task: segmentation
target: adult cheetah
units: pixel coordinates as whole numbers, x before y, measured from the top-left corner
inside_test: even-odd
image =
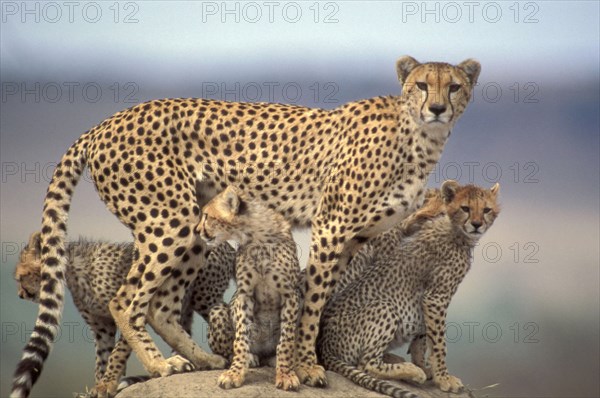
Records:
[[[472,250],[483,235],[492,225],[499,212],[497,203],[498,183],[489,190],[470,185],[460,186],[456,181],[445,181],[437,195],[432,195],[422,208],[386,233],[366,245],[369,253],[366,257],[355,257],[349,267],[355,268],[354,260],[363,263],[361,274],[337,292],[327,303],[323,314],[318,344],[319,355],[326,368],[342,374],[361,386],[398,398],[415,397],[411,393],[382,379],[405,380],[422,384],[429,376],[443,391],[458,392],[462,387],[461,381],[448,373],[445,360],[446,355],[445,332],[446,312],[452,297],[471,266]],[[383,359],[387,350],[399,346],[412,341],[409,351],[413,362],[387,363]],[[381,254],[382,248],[388,248],[388,253]]]
[[[170,99],[150,101],[116,114],[82,135],[67,151],[56,168],[46,194],[42,220],[42,284],[39,313],[33,333],[15,373],[12,396],[27,396],[39,374],[57,331],[64,293],[66,224],[73,189],[87,163],[98,193],[109,209],[132,231],[136,249],[126,285],[122,287],[110,307],[118,326],[148,372],[153,375],[167,375],[180,371],[182,366],[165,360],[146,330],[147,321],[167,343],[199,368],[224,368],[225,359],[204,352],[179,325],[182,298],[187,287],[196,276],[205,247],[192,229],[199,221],[201,205],[195,200],[196,194],[207,200],[233,183],[252,198],[259,198],[296,226],[311,226],[312,232],[307,278],[308,290],[299,330],[298,347],[299,365],[296,370],[301,381],[314,386],[326,386],[325,370],[317,364],[314,348],[320,314],[331,289],[356,246],[404,218],[420,200],[427,175],[439,159],[451,129],[466,107],[480,71],[480,63],[469,59],[455,66],[444,63],[420,63],[407,55],[397,61],[397,74],[404,87],[401,96],[378,97],[349,103],[332,110],[267,103],[241,103],[194,99]],[[110,393],[117,387],[111,384],[105,388]],[[158,289],[170,294],[157,296]]]

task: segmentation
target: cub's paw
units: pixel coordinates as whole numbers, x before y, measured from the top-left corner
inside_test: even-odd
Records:
[[[424,370],[417,366],[411,363],[405,363],[404,366],[406,370],[404,379],[415,383],[422,384],[427,380],[427,376]]]
[[[219,387],[225,389],[238,388],[243,384],[244,380],[244,376],[238,372],[233,371],[231,370],[227,370],[220,375],[217,382]]]
[[[299,379],[295,372],[287,368],[278,368],[276,371],[276,380],[275,382],[276,388],[281,389],[287,391],[296,391],[299,389],[300,383]]]
[[[189,372],[195,370],[195,366],[189,361],[185,358],[179,355],[175,355],[165,360],[170,365],[174,368],[174,373],[178,373]]]
[[[103,398],[112,398],[116,395],[118,384],[116,380],[107,382],[101,381],[91,390],[90,394],[92,397]]]
[[[315,364],[311,365],[302,364],[297,366],[296,373],[298,377],[301,382],[310,386],[317,387],[327,387],[327,379],[325,369],[321,366]]]
[[[184,358],[178,355],[176,355],[165,360],[155,360],[147,369],[148,373],[153,377],[163,377],[179,373],[188,372],[186,371],[194,370],[194,366],[188,361]]]
[[[460,379],[454,376],[446,375],[433,380],[437,384],[442,391],[447,392],[458,392],[464,387]]]

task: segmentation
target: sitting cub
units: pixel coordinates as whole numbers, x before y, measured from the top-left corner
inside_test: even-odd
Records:
[[[428,376],[444,391],[458,392],[462,387],[461,380],[448,374],[445,361],[446,347],[444,338],[446,311],[454,294],[470,267],[472,250],[480,238],[492,225],[499,212],[497,203],[498,183],[489,190],[470,185],[460,186],[456,181],[446,181],[438,192],[429,195],[423,207],[392,229],[369,242],[353,260],[363,264],[349,264],[350,268],[357,270],[329,301],[323,314],[318,347],[321,359],[326,368],[337,372],[366,388],[392,396],[407,396],[408,392],[382,379],[405,380],[422,384]],[[384,363],[383,358],[387,350],[412,341],[409,350],[413,363]]]

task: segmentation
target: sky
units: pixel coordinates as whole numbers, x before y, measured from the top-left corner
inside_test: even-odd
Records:
[[[400,94],[394,63],[404,53],[423,61],[445,61],[455,64],[472,57],[482,62],[482,73],[471,104],[456,126],[428,186],[437,187],[447,178],[489,187],[499,181],[502,213],[475,251],[473,267],[454,298],[448,315],[449,369],[474,389],[500,384],[480,393],[492,396],[598,396],[600,309],[599,274],[600,242],[599,2],[462,2],[363,1],[303,2],[75,2],[71,9],[62,2],[53,3],[4,1],[0,3],[0,162],[1,166],[0,203],[2,258],[0,277],[1,357],[0,396],[7,396],[11,376],[37,312],[35,305],[18,300],[12,274],[19,250],[40,224],[43,197],[54,165],[78,135],[118,111],[149,99],[167,97],[200,97],[245,101],[276,101],[330,109],[346,102],[374,96]],[[34,397],[63,396],[93,384],[93,349],[82,322],[71,303],[67,303],[64,322],[79,323],[72,339],[66,332],[59,340],[33,392]],[[69,222],[69,235],[117,241],[130,240],[129,232],[105,208],[85,176],[76,190]],[[307,261],[309,233],[300,230],[296,235],[302,264]],[[195,322],[196,340],[205,345],[204,323]],[[132,358],[130,372],[143,371]]]

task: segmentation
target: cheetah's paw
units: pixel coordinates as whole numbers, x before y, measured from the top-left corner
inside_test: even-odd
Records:
[[[243,384],[244,380],[244,376],[238,372],[233,371],[231,370],[227,370],[220,375],[218,379],[218,386],[224,389],[238,388]]]
[[[102,381],[97,384],[90,393],[91,397],[104,398],[112,398],[116,395],[117,391],[118,384],[116,380],[112,380],[114,381],[106,382]]]
[[[189,361],[178,355],[176,355],[165,360],[155,361],[146,369],[151,377],[162,377],[169,376],[174,374],[186,372],[195,369],[193,365]]]
[[[195,366],[189,361],[185,358],[180,355],[175,355],[165,360],[166,362],[172,366],[176,372],[173,373],[178,373],[189,372],[195,370]]]
[[[433,380],[437,384],[442,391],[447,392],[453,392],[455,393],[460,391],[464,387],[460,379],[454,376],[446,375]]]
[[[278,368],[276,371],[276,388],[285,390],[286,391],[298,391],[300,384],[298,377],[294,371],[290,369],[286,368]]]
[[[298,377],[301,382],[310,386],[317,387],[326,387],[328,383],[324,367],[315,364],[311,365],[301,364],[296,369],[296,373]]]
[[[415,383],[422,384],[427,380],[427,376],[425,371],[421,368],[411,363],[404,363],[407,368],[406,373],[406,377],[402,378]]]

